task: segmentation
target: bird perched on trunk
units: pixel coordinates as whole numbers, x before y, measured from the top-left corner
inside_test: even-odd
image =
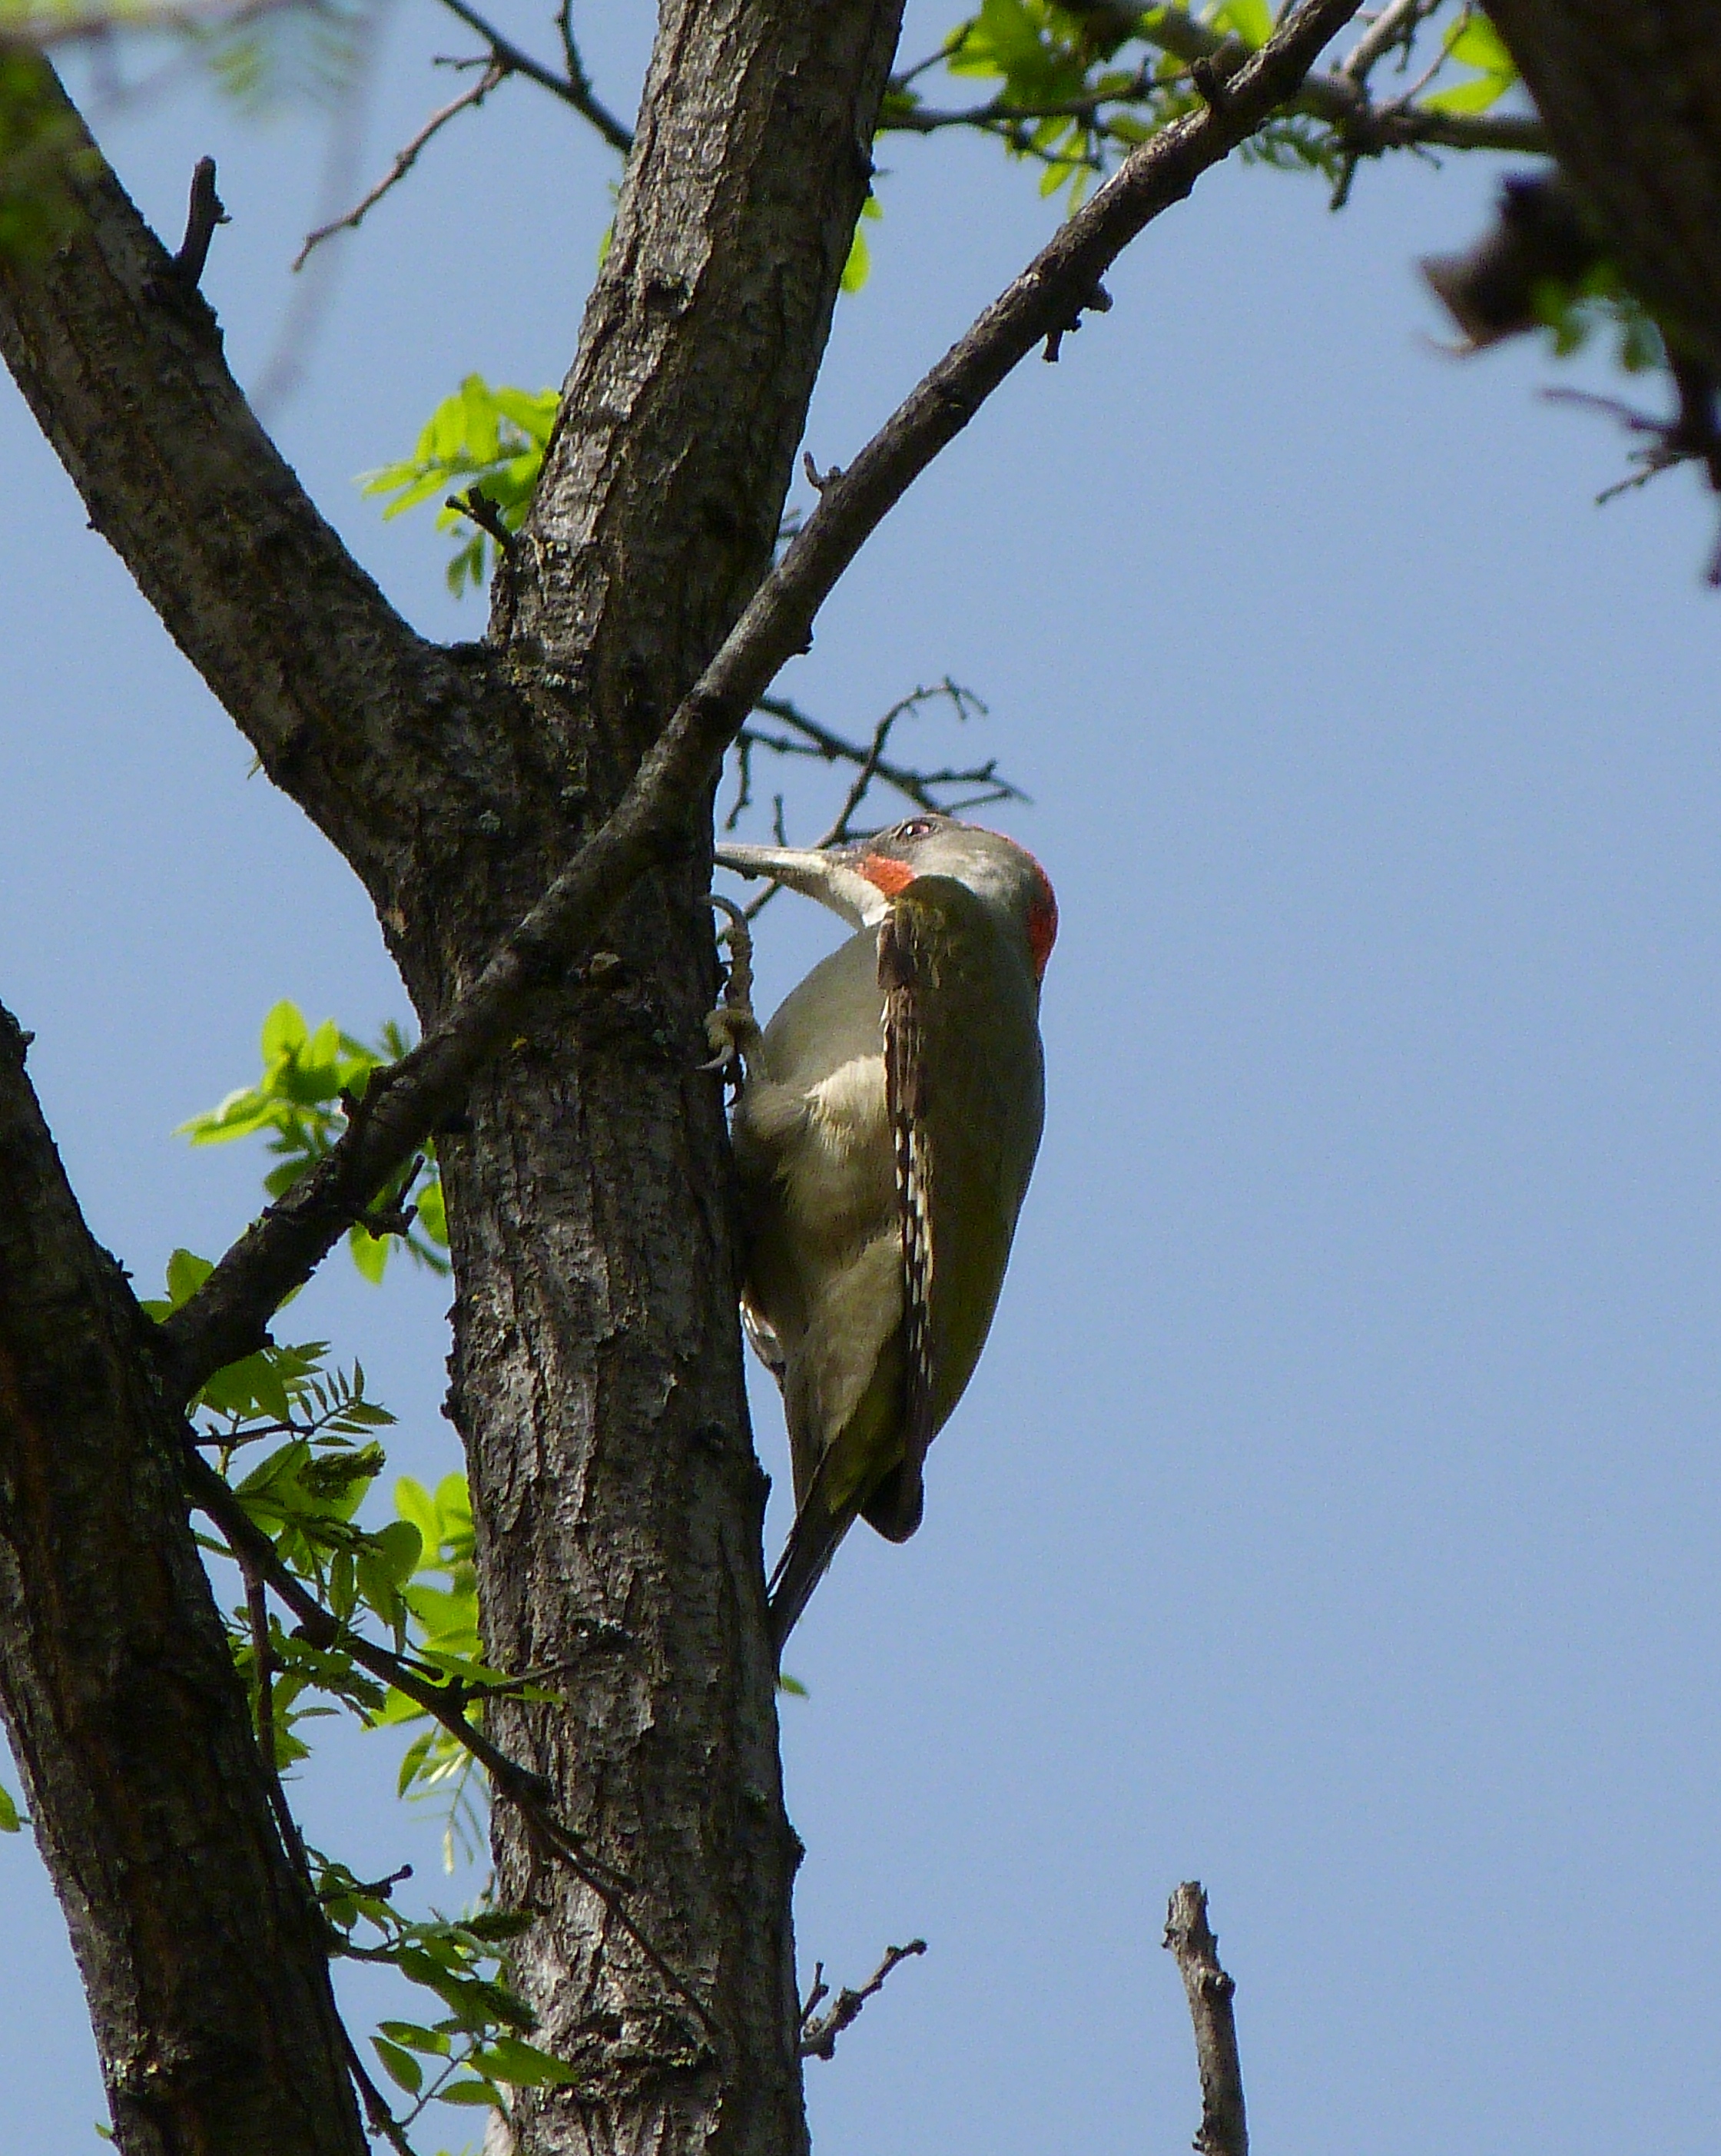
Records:
[[[965,1389],[989,1331],[1040,1135],[1044,1105],[1039,988],[1058,925],[1052,888],[1034,857],[1001,835],[942,815],[923,814],[867,838],[820,850],[730,844],[716,849],[718,864],[752,876],[767,875],[831,907],[859,931],[801,981],[762,1032],[751,1011],[750,942],[740,911],[719,898],[732,960],[724,1003],[709,1021],[716,1066],[741,1069],[732,1130],[743,1209],[743,1312],[750,1337],[782,1384],[793,1465],[797,1517],[771,1584],[771,1626],[778,1652],[856,1516],[898,1542],[920,1524],[925,1451]]]

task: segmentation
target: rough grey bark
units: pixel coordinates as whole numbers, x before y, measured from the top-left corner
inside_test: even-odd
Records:
[[[146,1325],[116,1265],[89,1236],[23,1070],[26,1037],[0,1010],[0,1691],[37,1835],[53,1870],[87,1991],[116,2133],[130,2156],[359,2156],[366,2145],[354,2106],[315,1911],[282,1853],[258,1766],[245,1702],[179,1496],[180,1422],[151,1383],[139,1334]]]
[[[508,1666],[573,1662],[566,1712],[510,1706],[497,1721],[505,1744],[555,1781],[564,1815],[639,1887],[638,1921],[722,2029],[714,2040],[587,1896],[573,1893],[505,1812],[497,1815],[498,1871],[508,1898],[545,1907],[516,1969],[554,2048],[588,2070],[579,2091],[537,2098],[521,2137],[531,2151],[712,2148],[789,2156],[804,2145],[789,1893],[798,1850],[783,1813],[759,1549],[763,1483],[753,1455],[742,1395],[719,1086],[693,1070],[713,989],[705,818],[683,867],[648,879],[605,933],[624,963],[607,994],[562,1014],[481,1077],[470,1100],[471,1137],[444,1147],[458,1284],[454,1410],[469,1442],[491,1653]],[[895,0],[799,7],[671,0],[665,8],[611,250],[592,298],[533,516],[500,578],[492,630],[558,755],[562,812],[575,829],[602,818],[728,629],[768,564],[841,271],[869,177],[871,130],[897,32]],[[507,850],[477,911],[483,933],[436,956],[444,983],[511,921],[553,858]]]
[[[1721,10],[1710,0],[1488,0],[1488,12],[1511,49],[1546,125],[1555,152],[1600,219],[1630,281],[1648,303],[1682,332],[1693,352],[1721,376]]]

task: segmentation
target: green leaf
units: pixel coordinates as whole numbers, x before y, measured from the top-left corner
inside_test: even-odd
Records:
[[[507,530],[520,529],[534,490],[560,399],[553,388],[535,393],[507,386],[493,388],[477,374],[466,377],[455,393],[440,403],[420,433],[414,457],[360,475],[357,484],[367,495],[389,497],[383,515],[389,518],[432,500],[439,501],[438,528],[460,536],[446,573],[456,596],[468,584],[483,582],[489,542],[447,503],[476,485],[495,504]]]
[[[397,1585],[403,1584],[419,1567],[423,1548],[423,1538],[418,1527],[406,1520],[398,1520],[375,1532],[370,1539],[378,1551],[391,1578]]]
[[[373,1285],[381,1284],[389,1258],[389,1238],[372,1235],[361,1225],[356,1224],[348,1232],[349,1250],[356,1266],[362,1276]]]
[[[437,2100],[449,2103],[497,2108],[496,2092],[490,2082],[480,2080],[455,2080],[437,2092]]]
[[[1272,14],[1266,0],[1225,0],[1209,19],[1213,28],[1232,31],[1255,49],[1266,43],[1273,30]]]
[[[416,1194],[418,1224],[435,1245],[445,1250],[449,1243],[443,1186],[439,1174],[431,1178]]]
[[[1477,114],[1490,109],[1516,85],[1519,79],[1516,64],[1498,32],[1482,14],[1467,12],[1447,38],[1445,58],[1476,70],[1471,80],[1435,90],[1421,100],[1427,108],[1454,114]]]
[[[15,1800],[3,1784],[0,1784],[0,1832],[18,1833],[23,1825],[23,1820]]]
[[[452,2038],[447,2031],[430,2030],[420,2025],[402,2020],[385,2020],[378,2023],[380,2031],[398,2045],[427,2056],[447,2057],[452,2047]]]
[[[274,1006],[265,1018],[261,1032],[261,1049],[265,1068],[294,1054],[305,1046],[310,1034],[301,1011],[290,1000],[282,999]]]
[[[169,1298],[174,1310],[182,1306],[214,1270],[213,1263],[181,1247],[172,1252],[167,1264],[166,1279]]]
[[[424,2071],[419,2061],[411,2053],[379,2035],[372,2037],[372,2045],[388,2076],[409,2096],[418,2096],[423,2086]]]

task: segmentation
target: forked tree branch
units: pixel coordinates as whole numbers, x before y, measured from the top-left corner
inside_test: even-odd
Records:
[[[830,473],[813,514],[761,583],[728,637],[658,737],[612,814],[552,881],[466,991],[411,1054],[376,1076],[342,1140],[226,1254],[199,1291],[159,1328],[166,1381],[182,1401],[216,1369],[258,1347],[274,1310],[312,1270],[390,1173],[461,1104],[472,1076],[514,1025],[532,993],[551,983],[642,874],[695,845],[687,821],[727,748],[784,662],[807,646],[816,613],[861,547],[912,483],[1028,353],[1068,329],[1097,300],[1103,274],[1124,247],[1292,96],[1328,42],[1356,14],[1360,0],[1306,0],[1199,111],[1174,123],[1131,156],[927,374],[845,471]]]
[[[442,0],[442,5],[489,44],[492,62],[508,73],[521,74],[547,90],[588,121],[608,145],[625,157],[633,145],[632,131],[597,98],[573,36],[568,10],[565,6],[557,18],[568,70],[560,77],[513,42],[465,0]]]
[[[377,898],[386,894],[421,830],[427,799],[457,820],[465,803],[424,784],[427,713],[483,739],[495,732],[495,697],[510,693],[487,664],[465,664],[416,633],[390,605],[311,502],[256,419],[228,368],[215,318],[194,288],[198,253],[219,208],[212,187],[195,202],[186,245],[176,260],[148,228],[94,145],[44,60],[13,61],[38,69],[36,123],[69,153],[61,169],[80,215],[60,244],[39,258],[0,250],[0,351],[82,497],[92,526],[114,547],[169,631],[239,726],[271,777],[339,846]]]
[[[1203,2102],[1202,2121],[1193,2143],[1198,2156],[1247,2156],[1248,2143],[1244,2096],[1233,2010],[1235,1984],[1217,1960],[1217,1940],[1209,1924],[1206,1895],[1198,1881],[1182,1883],[1170,1897],[1164,1944],[1174,1954],[1184,1984],[1193,2021]]]
[[[926,1953],[926,1941],[917,1938],[903,1947],[889,1946],[872,1976],[858,1989],[845,1986],[824,2013],[818,2010],[830,1992],[824,1980],[822,1963],[816,1966],[813,1989],[802,2009],[799,2047],[799,2057],[833,2060],[838,2038],[857,2020],[867,2002],[879,1993],[893,1971],[904,1961]]]

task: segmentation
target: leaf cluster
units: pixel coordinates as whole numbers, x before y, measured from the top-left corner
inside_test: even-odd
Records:
[[[480,495],[510,533],[519,531],[540,471],[558,403],[557,392],[491,386],[476,373],[467,376],[455,393],[439,404],[422,430],[412,457],[361,475],[359,483],[365,494],[388,497],[383,516],[389,519],[437,496],[444,497],[436,528],[450,532],[470,519],[450,495],[456,487]],[[456,550],[445,568],[449,588],[457,598],[467,586],[481,587],[487,573],[486,535],[478,528]]]
[[[74,116],[54,95],[52,78],[43,59],[25,49],[0,48],[0,262],[39,260],[69,235],[83,214],[74,193],[77,182],[98,170],[100,156],[85,143]]]
[[[214,1108],[191,1118],[178,1128],[195,1145],[218,1144],[264,1132],[281,1164],[265,1176],[265,1188],[278,1199],[341,1137],[372,1072],[406,1053],[408,1045],[400,1028],[390,1020],[374,1046],[360,1042],[327,1019],[312,1032],[295,1004],[283,999],[269,1012],[261,1032],[262,1073],[254,1085],[232,1091]],[[358,1223],[348,1232],[349,1250],[360,1272],[373,1283],[382,1281],[393,1240],[400,1240],[415,1261],[439,1273],[447,1273],[447,1231],[440,1182],[434,1163],[434,1145],[427,1143],[424,1160],[396,1178],[379,1195],[374,1217],[399,1212],[412,1197],[414,1217],[404,1235],[379,1235]],[[428,1180],[414,1187],[418,1171],[428,1166]]]
[[[381,2020],[370,2041],[387,2076],[411,2101],[411,2109],[396,2125],[403,2133],[432,2102],[506,2111],[506,2088],[568,2086],[577,2079],[575,2069],[528,2041],[536,2016],[497,1974],[509,1942],[531,1927],[532,1915],[480,1907],[453,1918],[410,1919],[393,1908],[391,1881],[362,1882],[347,1867],[311,1851],[314,1890],[335,1938],[334,1952],[347,1958],[390,1964],[432,1996],[443,2010],[424,2021],[393,2017]]]

